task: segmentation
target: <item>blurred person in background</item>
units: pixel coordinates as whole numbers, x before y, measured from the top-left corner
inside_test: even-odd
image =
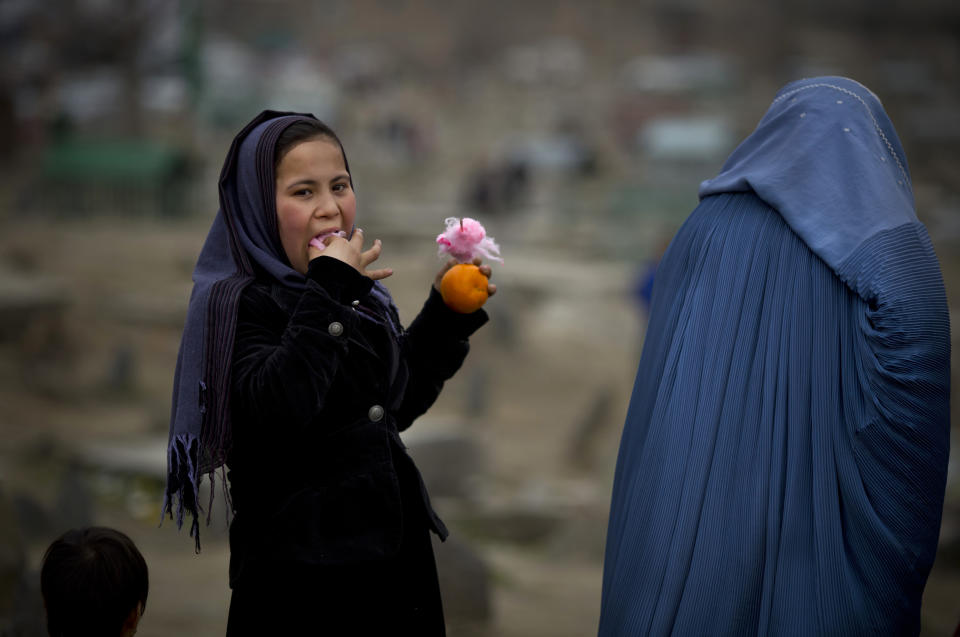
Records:
[[[41,570],[41,590],[47,617],[48,634],[52,637],[131,637],[136,634],[139,623],[145,609],[148,591],[148,570],[145,560],[131,539],[119,530],[103,527],[89,527],[69,530],[51,543],[44,555]]]
[[[468,337],[488,320],[483,309],[464,315],[447,308],[437,290],[440,278],[453,262],[442,268],[418,317],[404,330],[388,291],[381,283],[393,270],[372,267],[382,252],[379,239],[367,248],[362,230],[355,228],[356,200],[346,154],[335,133],[310,115],[265,111],[237,134],[220,177],[220,208],[199,258],[176,373],[165,512],[173,514],[173,500],[179,497],[178,526],[188,511],[199,551],[197,491],[200,477],[227,465],[234,516],[230,528],[230,583],[232,590],[227,635],[332,634],[388,634],[444,635],[445,628],[430,532],[444,539],[448,531],[432,509],[422,478],[398,435],[429,407],[468,354]]]
[[[732,153],[718,176],[700,185],[700,203],[674,238],[658,268],[647,335],[622,436],[614,482],[604,567],[599,635],[917,635],[922,594],[936,551],[943,504],[949,444],[949,316],[939,265],[925,227],[917,220],[906,156],[878,97],[857,82],[836,76],[801,80],[783,87],[753,133]]]

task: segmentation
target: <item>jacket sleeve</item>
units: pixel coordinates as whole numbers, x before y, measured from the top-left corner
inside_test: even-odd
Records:
[[[488,315],[481,309],[469,314],[458,313],[448,308],[435,288],[431,287],[429,296],[420,312],[403,335],[402,350],[409,374],[406,391],[397,415],[397,426],[401,431],[407,428],[435,402],[446,380],[452,377],[462,364],[469,350],[468,337],[488,321]]]
[[[250,288],[240,299],[232,367],[232,388],[234,404],[244,411],[245,418],[286,424],[295,428],[305,426],[323,406],[328,391],[348,350],[349,336],[356,327],[357,317],[349,302],[366,294],[373,282],[348,265],[333,258],[320,256],[309,263],[306,286],[292,314],[287,316],[262,289]]]

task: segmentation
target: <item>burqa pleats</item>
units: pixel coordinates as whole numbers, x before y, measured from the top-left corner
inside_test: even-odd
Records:
[[[600,635],[897,635],[918,633],[920,598],[935,552],[943,499],[948,431],[949,322],[939,269],[923,225],[912,223],[879,233],[860,246],[835,272],[797,237],[778,213],[749,192],[706,197],[677,234],[658,269],[648,330],[622,438],[614,484],[605,560]]]

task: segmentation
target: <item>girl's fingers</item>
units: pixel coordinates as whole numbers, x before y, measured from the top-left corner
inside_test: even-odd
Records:
[[[368,277],[374,280],[380,280],[386,278],[390,276],[394,273],[393,269],[385,268],[386,269],[381,269],[366,271],[365,274]]]
[[[364,275],[376,281],[382,279],[389,277],[394,273],[393,269],[388,268],[384,268],[372,270],[366,270],[367,266],[377,260],[382,252],[382,240],[376,239],[371,248],[361,253],[360,257],[361,271]]]
[[[481,273],[489,279],[492,275],[492,271],[490,265],[483,265],[481,257],[475,257],[472,261],[472,265],[478,266]]]
[[[324,243],[326,247],[320,254],[334,258],[344,262],[358,269],[359,255],[354,247],[344,238],[337,236],[332,236],[324,238]]]
[[[361,267],[364,268],[378,259],[382,251],[382,242],[378,239],[374,241],[374,242],[371,248],[360,253],[360,259]]]
[[[493,296],[496,292],[498,287],[494,284],[488,284],[488,297]]]
[[[361,252],[363,244],[364,239],[364,235],[363,228],[355,228],[353,233],[349,240],[349,242],[353,245]]]
[[[438,272],[435,278],[434,283],[434,287],[439,293],[440,289],[441,281],[446,273],[455,265],[458,263],[456,259],[450,258],[441,268]]]

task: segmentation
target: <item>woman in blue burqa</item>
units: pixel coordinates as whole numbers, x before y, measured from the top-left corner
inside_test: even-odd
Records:
[[[921,595],[935,555],[943,504],[949,441],[949,316],[939,266],[924,226],[917,220],[905,153],[877,96],[849,78],[825,77],[793,82],[782,89],[753,133],[733,152],[717,177],[700,184],[700,203],[675,236],[657,271],[648,330],[621,442],[613,490],[604,568],[600,635],[909,635],[919,633]]]

